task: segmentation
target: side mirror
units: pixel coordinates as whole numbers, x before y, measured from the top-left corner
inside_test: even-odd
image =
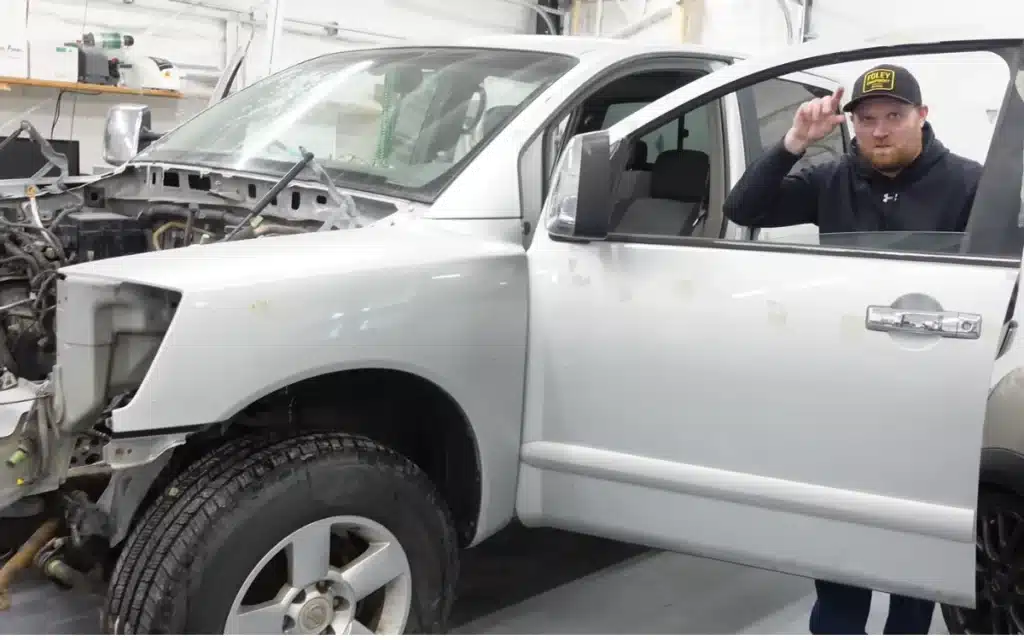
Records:
[[[607,235],[612,207],[611,154],[608,131],[603,130],[574,136],[568,143],[556,166],[551,185],[541,214],[550,235],[555,237],[579,239],[602,239]]]
[[[106,118],[103,141],[103,157],[108,164],[119,166],[127,162],[154,140],[161,137],[151,131],[151,114],[148,106],[133,104],[119,104],[110,108]]]

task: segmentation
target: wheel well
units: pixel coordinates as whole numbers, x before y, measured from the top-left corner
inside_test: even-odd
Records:
[[[1008,449],[991,447],[983,449],[981,459],[980,482],[981,486],[1005,491],[1024,496],[1024,455]]]
[[[192,437],[176,451],[164,477],[171,477],[208,450],[213,442],[219,442],[242,431],[271,428],[326,429],[367,436],[407,457],[426,473],[451,509],[461,546],[467,546],[475,536],[481,500],[481,477],[478,450],[471,426],[462,409],[450,395],[434,383],[414,374],[390,369],[360,369],[322,375],[293,384],[271,393],[240,411],[224,429],[208,429]]]

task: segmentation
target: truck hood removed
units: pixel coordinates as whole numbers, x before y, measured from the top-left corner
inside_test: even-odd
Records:
[[[270,237],[183,247],[82,263],[61,268],[60,273],[70,277],[98,278],[157,287],[184,293],[222,290],[239,287],[252,287],[260,283],[381,269],[427,268],[461,258],[509,255],[523,252],[522,246],[454,232],[428,220],[409,219],[401,221],[394,220],[364,228]]]

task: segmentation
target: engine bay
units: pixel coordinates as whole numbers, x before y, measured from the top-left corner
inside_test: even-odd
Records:
[[[43,381],[54,366],[56,349],[55,322],[57,272],[62,266],[144,252],[169,250],[190,245],[361,227],[397,212],[404,201],[374,196],[352,195],[338,191],[308,153],[281,179],[244,175],[184,165],[145,164],[124,166],[83,186],[43,194],[31,186],[24,196],[0,200],[0,364],[6,372],[30,381]],[[319,181],[298,180],[295,176],[308,166],[321,177]]]

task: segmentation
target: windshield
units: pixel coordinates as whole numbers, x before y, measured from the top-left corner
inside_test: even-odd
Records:
[[[577,62],[574,58],[544,52],[463,48],[397,48],[348,51],[326,55],[288,68],[215,104],[141,152],[134,161],[176,162],[280,176],[300,157],[299,147],[311,151],[333,181],[340,185],[431,203],[476,151],[484,146],[513,115]],[[310,177],[308,169],[298,177]]]

